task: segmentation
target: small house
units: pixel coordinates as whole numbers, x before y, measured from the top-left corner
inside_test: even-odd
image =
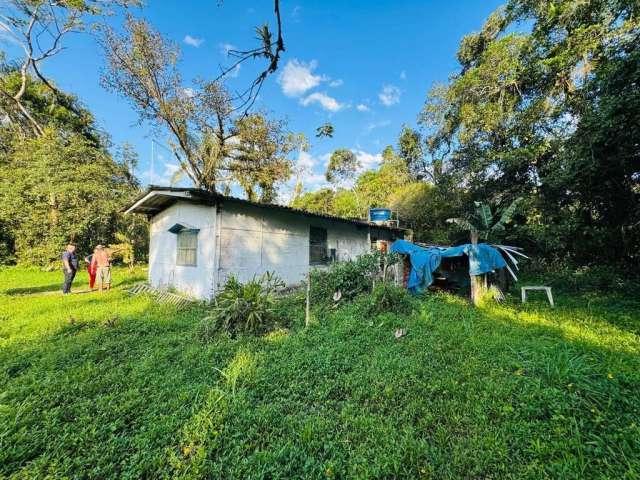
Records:
[[[150,222],[149,283],[156,288],[173,288],[198,299],[211,299],[231,275],[243,282],[266,272],[273,272],[289,285],[302,282],[311,268],[325,266],[332,262],[348,260],[371,250],[373,245],[404,238],[406,230],[390,225],[312,213],[280,205],[264,204],[192,188],[180,188],[152,186],[124,211],[146,215]]]

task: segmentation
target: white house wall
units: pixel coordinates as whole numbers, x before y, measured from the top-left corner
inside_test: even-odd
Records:
[[[295,284],[303,281],[310,268],[309,261],[309,234],[311,226],[325,228],[327,232],[327,250],[335,249],[338,261],[352,259],[370,250],[369,227],[313,217],[233,202],[225,202],[219,207],[195,204],[183,200],[176,203],[154,216],[150,223],[149,281],[156,288],[172,288],[197,298],[211,299],[217,289],[221,288],[229,276],[234,275],[243,282],[266,272],[273,272],[288,284]],[[197,266],[176,266],[177,236],[168,230],[177,223],[199,229],[198,237]],[[380,239],[390,238],[390,231],[373,227],[371,236]]]
[[[235,275],[240,281],[247,281],[255,275],[260,275],[268,271],[275,273],[288,284],[294,284],[303,281],[309,269],[309,231],[311,226],[326,228],[328,249],[335,248],[339,260],[354,258],[370,249],[368,228],[324,219],[317,219],[289,212],[282,212],[250,205],[227,202],[220,207],[220,253],[218,280],[219,287],[223,286],[230,275]]]
[[[152,286],[160,288],[172,288],[191,296],[204,299],[212,297],[214,289],[215,230],[216,208],[211,206],[193,204],[183,201],[179,201],[153,217],[150,224],[149,281]],[[176,266],[177,242],[177,235],[167,231],[177,223],[200,229],[198,235],[197,266]]]

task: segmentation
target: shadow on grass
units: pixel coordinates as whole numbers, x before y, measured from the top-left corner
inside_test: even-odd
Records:
[[[42,285],[30,287],[25,287],[9,288],[3,291],[4,295],[12,296],[29,295],[45,293],[54,293],[62,290],[63,281],[62,276],[60,282],[47,285]],[[115,279],[112,284],[112,288],[126,288],[145,279],[143,275],[137,276],[130,276],[120,280]],[[72,288],[72,293],[88,293],[88,282],[84,279],[74,281]],[[82,287],[87,289],[85,290],[77,290]]]
[[[30,287],[9,288],[4,291],[5,294],[10,296],[21,295],[27,295],[47,292],[62,291],[62,279],[59,283]]]

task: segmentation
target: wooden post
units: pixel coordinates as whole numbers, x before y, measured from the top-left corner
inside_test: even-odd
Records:
[[[308,327],[310,322],[310,285],[311,287],[310,278],[310,274],[309,272],[307,276],[306,297],[305,319],[305,327]]]
[[[386,253],[383,253],[383,273],[382,280],[383,284],[386,284],[387,268],[387,262]]]
[[[484,286],[487,278],[483,279],[483,275],[470,275],[471,300],[476,307],[479,304],[485,290]],[[475,231],[471,231],[471,242],[475,247],[478,243],[478,233]]]

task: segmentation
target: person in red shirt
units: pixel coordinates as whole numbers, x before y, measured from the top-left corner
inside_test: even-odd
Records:
[[[103,293],[103,289],[110,290],[111,281],[110,264],[111,260],[107,251],[102,245],[97,245],[92,261],[96,263],[96,270],[97,286],[99,291]]]
[[[95,256],[96,250],[94,247],[93,253],[84,258],[87,265],[87,269],[89,276],[89,285],[91,290],[93,290],[95,285],[97,269],[97,265],[94,258]]]

